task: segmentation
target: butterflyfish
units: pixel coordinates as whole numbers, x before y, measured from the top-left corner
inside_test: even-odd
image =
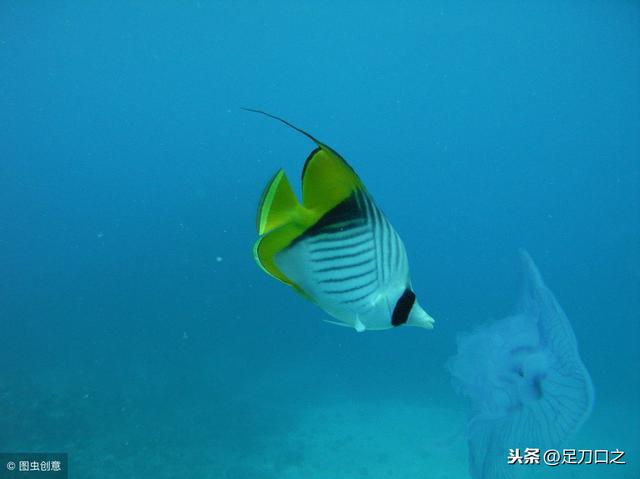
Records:
[[[353,328],[357,331],[388,329],[406,324],[431,329],[435,322],[418,303],[411,284],[407,254],[401,238],[376,203],[357,174],[336,151],[313,136],[283,119],[259,110],[249,110],[276,119],[304,135],[315,143],[316,147],[307,158],[302,171],[302,203],[298,200],[284,171],[279,169],[265,187],[257,211],[257,232],[259,236],[253,250],[255,261],[266,273],[289,286],[334,318],[328,322]]]

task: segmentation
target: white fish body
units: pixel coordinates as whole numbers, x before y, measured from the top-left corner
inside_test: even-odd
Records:
[[[352,197],[333,211],[291,245],[276,255],[275,260],[281,271],[299,285],[315,303],[336,319],[339,324],[354,327],[357,331],[387,329],[394,326],[391,320],[399,298],[410,289],[409,267],[405,247],[400,237],[381,211],[377,207],[369,194],[358,190]],[[430,328],[434,321],[418,304],[409,305],[411,292],[405,302],[413,313],[404,318],[400,317],[398,325],[403,323]]]

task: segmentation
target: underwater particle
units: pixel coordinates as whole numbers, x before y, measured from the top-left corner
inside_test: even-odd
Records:
[[[217,256],[215,259],[217,263],[218,262],[219,263],[223,261],[223,258],[221,256]]]
[[[332,323],[353,328],[357,331],[389,329],[404,324],[432,329],[434,321],[418,303],[411,284],[407,255],[403,242],[355,172],[337,152],[311,135],[282,119],[258,110],[249,110],[274,118],[301,133],[318,145],[307,158],[302,173],[302,204],[298,201],[283,170],[279,170],[266,186],[258,208],[257,221],[258,239],[254,247],[254,257],[259,266],[268,274],[289,286],[333,317]]]

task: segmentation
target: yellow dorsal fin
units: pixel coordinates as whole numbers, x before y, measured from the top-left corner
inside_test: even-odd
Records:
[[[305,208],[312,209],[321,216],[345,200],[357,189],[365,190],[364,185],[353,170],[340,155],[330,148],[321,144],[309,156],[305,164],[302,175],[302,195]]]
[[[365,190],[365,187],[355,172],[341,156],[333,149],[316,138],[312,135],[281,118],[263,111],[254,109],[244,109],[252,112],[259,113],[279,121],[299,132],[313,141],[318,147],[310,154],[305,163],[302,175],[302,188],[303,204],[306,209],[312,209],[318,217],[330,210],[346,199],[357,189]]]

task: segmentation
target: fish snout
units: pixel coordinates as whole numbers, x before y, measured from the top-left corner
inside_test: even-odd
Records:
[[[425,328],[426,329],[433,329],[435,321],[416,301],[413,306],[410,313],[407,323],[408,325]]]

